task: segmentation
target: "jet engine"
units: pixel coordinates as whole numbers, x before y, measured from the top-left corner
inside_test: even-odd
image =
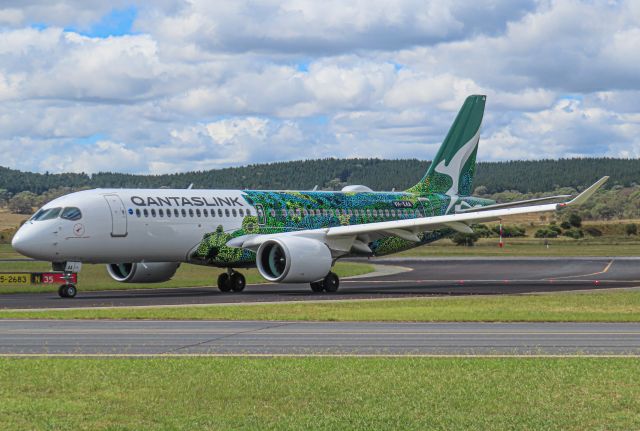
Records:
[[[301,282],[314,282],[324,278],[330,271],[332,264],[332,257],[329,248],[323,243],[317,240],[301,237],[285,236],[280,238],[270,239],[261,244],[257,252],[256,259],[257,268],[262,276],[269,281],[290,283]]]
[[[133,263],[107,264],[107,270],[110,276],[116,281],[126,283],[152,283],[168,281],[174,276],[180,263],[172,262],[145,262],[141,263]]]

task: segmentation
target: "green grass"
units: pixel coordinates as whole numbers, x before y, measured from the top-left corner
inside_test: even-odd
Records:
[[[590,429],[627,430],[640,428],[640,362],[636,359],[601,359],[579,358],[566,359],[426,358],[232,358],[95,359],[0,359],[0,430],[216,430],[239,429],[320,430],[352,429],[357,430],[397,429],[408,430],[586,430]]]
[[[173,279],[167,282],[146,284],[120,283],[112,279],[107,273],[105,265],[98,265],[84,264],[78,278],[79,290],[86,291],[121,289],[161,288],[176,287],[215,286],[218,274],[224,271],[222,269],[186,264],[181,265]],[[35,272],[51,270],[51,264],[43,262],[0,262],[0,272],[16,272],[31,271]],[[372,265],[362,263],[338,262],[334,270],[342,277],[365,274],[375,270]],[[0,286],[0,294],[4,293],[57,291],[58,285],[38,285],[34,286]],[[259,274],[256,269],[241,270],[250,284],[267,282]]]
[[[506,257],[515,256],[548,256],[552,257],[563,256],[640,256],[640,239],[635,237],[613,236],[595,238],[588,238],[577,240],[566,238],[549,239],[549,248],[544,246],[544,239],[524,238],[504,239],[504,248],[498,248],[498,238],[481,239],[472,247],[457,246],[448,239],[444,239],[430,244],[393,255],[393,257],[425,257],[432,256],[436,257],[459,256],[502,256]]]
[[[553,295],[522,295],[424,298],[329,302],[322,301],[293,303],[253,304],[142,308],[138,307],[105,309],[22,311],[0,310],[0,318],[73,319],[175,319],[198,320],[289,320],[312,321],[427,321],[547,321],[640,322],[640,291],[608,291],[589,293],[572,293]]]

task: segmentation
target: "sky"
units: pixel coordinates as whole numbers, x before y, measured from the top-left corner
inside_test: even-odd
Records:
[[[432,158],[466,96],[473,94],[488,95],[478,157],[480,161],[574,157],[639,157],[640,149],[640,1],[509,0],[444,1],[418,0],[233,0],[156,0],[147,2],[126,0],[0,0],[0,166],[39,172],[89,172],[170,173],[267,162],[331,157]]]

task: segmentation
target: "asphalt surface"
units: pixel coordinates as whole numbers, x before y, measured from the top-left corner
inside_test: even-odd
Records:
[[[340,290],[333,294],[313,294],[307,284],[282,285],[276,284],[248,285],[242,293],[221,293],[215,287],[121,290],[95,292],[83,291],[83,285],[92,282],[79,275],[78,296],[73,299],[59,298],[56,292],[0,295],[0,309],[56,308],[83,307],[176,305],[347,299],[364,299],[449,295],[484,295],[566,291],[611,288],[624,288],[640,286],[640,258],[482,258],[462,259],[448,258],[444,259],[372,259],[373,263],[400,266],[409,270],[391,275],[378,275],[373,277],[342,280]],[[212,285],[220,270],[212,269]]]
[[[0,322],[0,354],[105,355],[371,355],[640,355],[640,324],[576,323],[447,323],[275,322],[229,321],[74,321],[11,320]]]

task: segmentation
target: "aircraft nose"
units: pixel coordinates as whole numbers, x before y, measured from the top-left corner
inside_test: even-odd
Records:
[[[36,242],[31,234],[23,227],[17,231],[12,240],[11,244],[14,250],[23,255],[32,257],[31,256],[38,248]]]

